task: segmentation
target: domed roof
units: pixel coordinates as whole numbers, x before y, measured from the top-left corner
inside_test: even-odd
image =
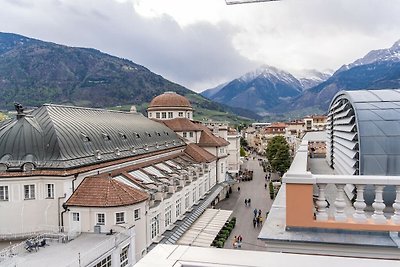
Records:
[[[178,94],[174,92],[166,92],[156,97],[149,103],[149,108],[166,107],[184,107],[192,109],[192,107],[190,103],[187,98]]]

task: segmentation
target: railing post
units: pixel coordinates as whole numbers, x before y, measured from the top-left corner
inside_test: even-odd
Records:
[[[397,185],[396,188],[396,198],[394,204],[393,203],[394,215],[392,217],[392,222],[397,225],[400,224],[400,185]]]
[[[354,222],[363,223],[367,221],[366,213],[365,215],[364,209],[366,208],[366,204],[364,198],[364,193],[365,185],[356,185],[357,192],[357,196],[356,200],[354,204],[354,208],[356,209],[355,213],[353,215]]]
[[[346,204],[344,198],[344,190],[345,184],[336,184],[337,190],[337,195],[336,199],[334,203],[336,210],[334,217],[335,215],[335,220],[338,221],[342,222],[347,220],[347,217],[344,211],[346,206]]]
[[[328,215],[326,207],[327,207],[327,203],[325,195],[325,191],[327,184],[318,184],[319,194],[318,198],[316,202],[317,206],[317,210],[316,219],[318,221],[327,221],[328,219]]]
[[[373,221],[377,224],[386,224],[386,218],[384,215],[383,211],[386,206],[384,203],[383,198],[383,190],[384,186],[382,185],[376,185],[375,188],[375,199],[373,204],[372,205],[373,209],[374,207],[374,213],[372,216]]]

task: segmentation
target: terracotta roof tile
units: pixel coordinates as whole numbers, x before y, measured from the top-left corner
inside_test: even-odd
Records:
[[[206,126],[202,125],[199,124],[198,127],[201,127],[202,131],[200,139],[198,145],[201,146],[208,147],[212,146],[216,147],[225,146],[229,145],[229,142],[222,138],[214,135]]]
[[[144,201],[148,199],[148,194],[139,190],[133,188],[114,179],[106,177],[86,177],[68,200],[66,204],[69,206],[101,207],[110,207],[125,206],[135,204]]]
[[[202,129],[199,127],[194,123],[188,119],[186,118],[174,118],[176,119],[166,120],[157,120],[158,122],[163,123],[169,128],[176,132],[189,131],[199,131]]]
[[[184,151],[185,153],[196,161],[200,163],[201,162],[202,163],[206,162],[208,163],[213,161],[217,159],[218,158],[204,149],[192,143],[193,144],[188,144],[185,150]]]

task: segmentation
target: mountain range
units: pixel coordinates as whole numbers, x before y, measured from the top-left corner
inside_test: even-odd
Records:
[[[309,71],[304,75],[296,78],[288,72],[268,66],[264,66],[239,78],[226,83],[218,87],[204,91],[202,95],[218,102],[234,106],[247,108],[261,115],[289,113],[294,114],[304,114],[305,112],[322,113],[326,112],[333,96],[340,90],[381,89],[400,88],[400,41],[397,41],[393,46],[387,49],[374,50],[370,52],[362,58],[356,60],[352,63],[344,65],[331,75],[328,73],[323,73],[316,71]]]
[[[201,94],[209,99],[235,107],[240,107],[251,110],[261,115],[265,115],[275,108],[303,94],[304,91],[315,85],[320,83],[329,77],[329,74],[321,73],[315,70],[306,72],[309,74],[298,79],[290,73],[268,65],[264,65],[257,69],[229,82],[203,92]]]
[[[239,108],[233,108],[211,101],[180,85],[167,80],[144,67],[129,60],[109,55],[95,49],[71,47],[34,39],[11,33],[0,33],[0,109],[11,110],[15,101],[21,103],[25,106],[38,106],[44,103],[51,103],[103,108],[135,104],[142,110],[146,108],[146,103],[150,102],[152,98],[166,91],[174,91],[189,98],[200,116],[202,110],[206,110],[208,115],[210,110],[220,115],[231,113],[254,119],[260,118],[255,113]]]
[[[167,80],[144,67],[129,60],[112,56],[91,48],[70,47],[34,39],[15,34],[0,32],[0,109],[11,110],[14,102],[19,102],[26,106],[38,106],[44,103],[51,103],[104,108],[135,105],[143,112],[152,98],[166,91],[174,91],[189,98],[193,105],[199,118],[212,118],[216,120],[237,120],[237,116],[255,119],[278,114],[304,115],[308,113],[325,113],[333,96],[341,90],[377,89],[400,88],[400,40],[388,49],[373,50],[363,57],[343,66],[332,74],[310,70],[293,75],[289,72],[265,65],[238,78],[198,94],[180,85]]]

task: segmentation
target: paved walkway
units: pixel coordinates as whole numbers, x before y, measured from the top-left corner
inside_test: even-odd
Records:
[[[253,219],[254,215],[253,212],[254,208],[261,209],[264,222],[266,212],[270,209],[272,202],[269,197],[269,193],[268,186],[265,190],[265,174],[257,159],[251,158],[243,164],[243,167],[254,171],[253,180],[251,181],[246,181],[238,183],[232,188],[233,192],[230,196],[230,198],[222,201],[217,204],[216,208],[224,209],[233,211],[231,216],[237,218],[236,225],[229,238],[225,244],[224,248],[228,248],[233,249],[233,240],[234,236],[242,235],[243,239],[241,249],[250,250],[256,250],[261,251],[265,250],[265,243],[257,239],[259,233],[262,227],[254,228],[253,225]],[[251,207],[245,205],[243,200],[251,198]],[[240,192],[236,189],[240,185]]]

